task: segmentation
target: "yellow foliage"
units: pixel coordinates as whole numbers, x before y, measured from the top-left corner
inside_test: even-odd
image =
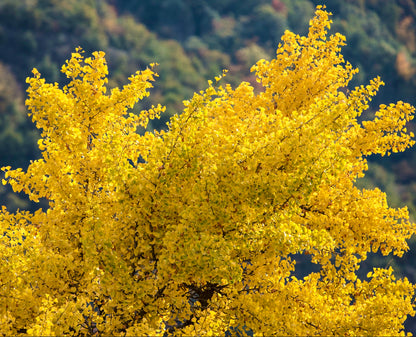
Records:
[[[363,281],[355,273],[370,251],[401,256],[408,248],[406,241],[415,231],[406,209],[390,209],[381,190],[360,190],[353,184],[367,169],[366,156],[402,151],[414,143],[404,126],[412,119],[413,107],[403,102],[380,107],[373,120],[360,123],[358,119],[382,83],[378,77],[366,85],[348,91],[346,86],[356,72],[339,52],[345,38],[339,34],[328,36],[329,13],[318,6],[307,36],[299,36],[287,31],[272,61],[261,60],[252,68],[264,90],[257,93],[249,83],[242,83],[236,88],[210,81],[208,89],[186,101],[183,113],[171,119],[168,130],[140,135],[137,131],[164,110],[160,105],[134,115],[130,110],[137,101],[147,96],[155,76],[152,66],[131,76],[126,86],[106,92],[107,68],[103,52],[96,52],[87,59],[79,47],[61,69],[71,81],[64,87],[46,83],[35,68],[29,82],[27,105],[32,119],[43,135],[39,145],[43,157],[31,163],[26,171],[4,167],[5,181],[17,192],[24,191],[34,201],[49,199],[49,208],[34,213],[22,212],[11,214],[3,207],[0,213],[0,224],[3,235],[0,239],[0,326],[2,335],[220,335],[252,332],[255,336],[290,335],[404,335],[403,324],[407,316],[414,314],[414,287],[407,279],[395,280],[392,269],[376,269]],[[299,280],[294,276],[295,262],[292,254],[309,254],[321,270]]]

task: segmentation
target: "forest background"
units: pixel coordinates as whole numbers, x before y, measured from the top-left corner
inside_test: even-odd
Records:
[[[317,4],[325,4],[333,14],[332,32],[339,32],[346,36],[347,44],[343,50],[344,58],[360,69],[350,86],[365,84],[378,74],[385,83],[373,103],[375,105],[402,100],[416,106],[416,3],[412,0],[156,0],[0,0],[0,166],[27,167],[30,161],[39,157],[37,146],[38,134],[28,117],[24,104],[26,85],[25,80],[31,73],[32,68],[36,67],[47,81],[65,83],[59,68],[79,45],[88,53],[98,50],[104,51],[109,64],[109,87],[121,86],[127,82],[127,76],[153,62],[159,63],[157,70],[160,76],[156,83],[151,96],[133,110],[137,111],[160,103],[168,107],[162,118],[150,125],[148,129],[162,129],[172,115],[183,110],[182,101],[191,97],[194,92],[205,88],[208,80],[222,73],[223,68],[230,70],[225,80],[233,85],[244,80],[255,85],[254,77],[248,70],[260,58],[271,59],[286,28],[298,34],[305,34]],[[387,193],[390,205],[396,207],[408,205],[412,219],[416,221],[416,151],[411,149],[402,154],[396,154],[386,158],[375,156],[369,158],[369,173],[357,183],[364,187],[378,187]],[[411,282],[416,283],[416,240],[412,239],[410,251],[402,259],[384,258],[376,254],[366,261],[368,267],[393,265],[398,277],[407,276]],[[0,188],[0,201],[11,211],[26,209],[33,211],[39,207],[47,207],[46,203],[32,204],[22,195],[15,194],[7,187]],[[416,333],[416,319],[407,320],[406,330]],[[310,266],[305,260],[303,269],[306,274]],[[414,121],[408,128],[415,133],[416,125]],[[366,116],[371,116],[371,107]]]

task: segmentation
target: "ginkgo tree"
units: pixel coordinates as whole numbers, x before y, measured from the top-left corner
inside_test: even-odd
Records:
[[[367,169],[366,156],[402,151],[414,143],[405,125],[412,119],[413,107],[403,102],[379,106],[372,120],[358,121],[383,82],[377,77],[364,87],[348,88],[348,83],[357,70],[344,60],[340,50],[345,40],[341,34],[328,35],[331,20],[324,8],[318,6],[306,37],[286,31],[273,61],[260,60],[253,68],[261,89],[244,82],[235,88],[220,83],[222,75],[184,104],[184,112],[172,118],[165,131],[144,132],[149,119],[158,117],[165,107],[158,106],[133,114],[135,103],[146,96],[156,75],[152,65],[130,77],[127,86],[106,92],[107,68],[103,51],[86,58],[79,47],[61,69],[70,81],[65,87],[47,83],[35,68],[29,83],[27,105],[31,117],[42,134],[38,144],[43,157],[32,162],[26,170],[3,167],[5,184],[10,184],[16,192],[25,192],[32,201],[47,199],[50,207],[32,213],[21,211],[11,214],[4,206],[0,213],[0,335],[152,335],[315,335],[405,335],[403,325],[408,315],[414,315],[414,286],[406,279],[396,279],[391,268],[376,268],[363,279],[357,278],[357,270],[370,252],[401,256],[408,248],[406,241],[415,231],[406,209],[390,209],[383,191],[356,188],[355,182]],[[308,255],[320,269],[302,278],[295,277],[296,259],[300,254]]]

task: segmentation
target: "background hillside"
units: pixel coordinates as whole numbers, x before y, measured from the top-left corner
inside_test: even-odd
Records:
[[[360,69],[351,86],[364,84],[378,74],[386,84],[374,101],[374,105],[404,100],[416,106],[416,4],[411,0],[161,0],[0,0],[0,111],[0,165],[10,165],[14,167],[26,167],[30,161],[40,156],[36,146],[38,134],[27,117],[24,104],[26,85],[25,80],[35,66],[49,82],[65,82],[58,69],[79,45],[88,53],[97,50],[105,51],[110,70],[110,86],[124,85],[130,74],[152,62],[157,62],[160,76],[150,97],[134,110],[158,103],[166,104],[167,110],[161,120],[151,125],[151,128],[163,128],[171,115],[182,111],[182,101],[206,86],[206,81],[221,73],[222,69],[229,69],[228,82],[235,85],[242,80],[254,81],[248,69],[260,58],[272,58],[281,36],[286,29],[305,35],[316,5],[324,3],[333,14],[332,32],[339,31],[347,37],[347,45],[343,50],[344,58]],[[364,187],[377,186],[388,193],[391,206],[408,205],[413,218],[416,219],[416,152],[411,150],[403,154],[386,158],[372,157],[368,176],[358,183]],[[377,255],[371,258],[370,263],[383,266],[393,264],[400,275],[405,275],[416,283],[416,263],[412,252],[400,261],[382,259]],[[38,206],[32,205],[22,196],[17,196],[5,187],[0,187],[0,199],[12,211],[18,208],[33,209]],[[411,124],[408,129],[415,131],[416,124]]]

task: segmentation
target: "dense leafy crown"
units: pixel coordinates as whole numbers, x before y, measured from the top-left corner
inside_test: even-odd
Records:
[[[379,107],[373,120],[357,122],[382,82],[378,77],[367,85],[348,91],[346,86],[357,71],[344,61],[339,51],[345,40],[340,34],[326,35],[330,24],[327,12],[318,7],[306,37],[286,31],[273,61],[260,60],[253,68],[262,89],[256,90],[246,82],[236,88],[211,82],[207,90],[196,94],[188,101],[182,114],[171,119],[167,131],[140,134],[136,132],[165,109],[160,106],[135,114],[129,112],[136,102],[146,96],[154,78],[153,66],[130,77],[130,83],[121,90],[116,88],[106,95],[107,69],[103,52],[95,52],[91,58],[85,58],[79,48],[61,69],[71,81],[61,90],[57,84],[47,84],[36,70],[29,82],[27,105],[32,119],[43,134],[39,144],[43,157],[31,163],[26,171],[5,167],[6,180],[16,192],[23,191],[33,200],[49,199],[49,209],[9,214],[4,206],[0,214],[0,224],[3,235],[0,239],[0,325],[2,334],[57,335],[222,335],[226,334],[283,335],[400,335],[407,315],[413,315],[413,285],[406,279],[395,280],[392,269],[375,269],[362,280],[355,276],[360,264],[370,251],[401,256],[408,247],[406,240],[416,231],[408,219],[407,209],[390,209],[381,190],[359,190],[354,184],[367,168],[365,156],[401,151],[414,143],[404,127],[415,109],[404,102]],[[294,277],[295,256],[308,255],[321,269],[303,278]]]

